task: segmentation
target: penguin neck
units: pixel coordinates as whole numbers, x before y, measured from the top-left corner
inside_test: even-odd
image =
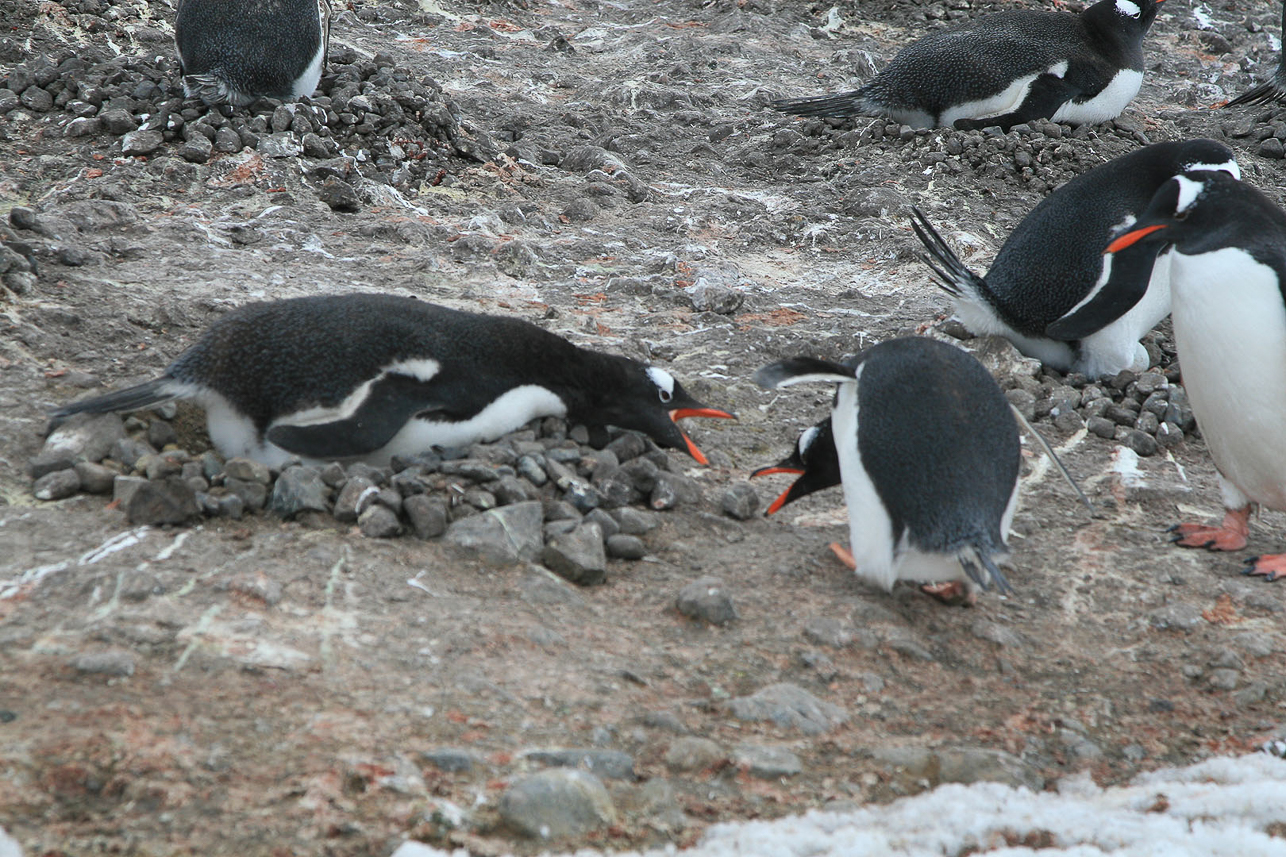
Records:
[[[567,363],[557,375],[556,391],[567,407],[567,418],[573,421],[584,420],[602,408],[603,404],[624,396],[637,381],[631,377],[638,362],[622,356],[594,351],[577,346],[578,359]]]

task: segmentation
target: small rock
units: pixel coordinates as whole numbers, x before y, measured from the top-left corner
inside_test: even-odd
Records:
[[[692,302],[693,308],[700,312],[711,312],[726,315],[736,312],[744,303],[745,295],[739,290],[726,286],[709,282],[704,278],[698,278],[695,284],[686,290]]]
[[[425,751],[420,754],[425,761],[442,771],[450,773],[466,773],[472,771],[477,763],[477,755],[469,749],[447,748]]]
[[[723,512],[734,519],[743,521],[751,518],[760,507],[760,500],[754,487],[746,483],[738,483],[726,488],[721,500],[721,507]]]
[[[125,134],[121,139],[122,154],[126,156],[141,156],[150,155],[158,149],[164,141],[162,133],[156,130],[140,129]]]
[[[32,492],[36,499],[44,501],[57,501],[74,495],[81,489],[81,479],[74,468],[49,472],[35,481],[32,488]]]
[[[677,597],[676,606],[680,613],[691,618],[717,625],[724,625],[738,618],[737,612],[730,596],[721,580],[715,577],[706,576],[698,579],[684,586]]]
[[[210,139],[200,134],[194,134],[180,146],[177,151],[178,156],[188,162],[201,164],[207,162],[213,153],[215,143]]]
[[[802,764],[798,756],[786,748],[755,745],[746,743],[736,746],[733,755],[733,761],[739,768],[760,779],[775,780],[783,777],[796,775],[802,772]]]
[[[227,477],[258,483],[266,486],[270,484],[272,480],[270,469],[262,463],[245,458],[233,458],[224,463],[223,470]]]
[[[1266,698],[1267,692],[1267,686],[1262,683],[1256,682],[1236,691],[1233,695],[1234,704],[1240,708],[1245,708],[1260,703]]]
[[[161,481],[148,480],[137,486],[125,505],[126,515],[132,525],[145,525],[182,524],[202,514],[200,505],[196,499],[195,491],[179,476],[170,476]]]
[[[400,534],[401,528],[397,514],[385,505],[377,504],[366,509],[358,518],[358,525],[362,535],[368,538],[393,538]]]
[[[794,728],[811,735],[822,734],[847,721],[849,716],[840,707],[820,700],[804,689],[789,683],[778,683],[763,688],[752,695],[731,700],[730,709],[736,719],[751,721],[770,720],[782,728]]]
[[[497,508],[452,522],[443,536],[445,542],[460,548],[478,552],[485,561],[499,566],[523,560],[530,561],[538,558],[543,548],[543,515],[541,503],[532,501]]]
[[[72,417],[49,435],[42,449],[30,462],[29,472],[35,480],[50,472],[72,468],[77,461],[99,462],[111,452],[116,443],[125,438],[124,425],[119,415],[113,414],[79,415]]]
[[[622,534],[640,536],[645,534],[660,526],[660,521],[656,515],[640,510],[629,507],[612,510],[610,513],[617,522]]]
[[[432,539],[440,537],[446,532],[448,525],[447,503],[444,498],[428,496],[422,493],[407,497],[403,502],[403,508],[417,537],[423,539]]]
[[[655,484],[651,492],[649,503],[652,509],[659,510],[671,509],[683,504],[689,504],[699,502],[701,498],[700,488],[694,481],[678,474],[662,471],[657,474]]]
[[[279,132],[266,135],[260,138],[256,147],[257,153],[266,158],[282,158],[297,157],[303,153],[303,144],[289,132]]]
[[[1232,690],[1236,688],[1240,680],[1240,672],[1234,669],[1222,668],[1212,670],[1206,679],[1212,688],[1219,690]]]
[[[537,750],[527,751],[522,756],[536,763],[559,767],[582,768],[602,778],[632,780],[636,778],[633,760],[630,755],[620,751],[592,748],[578,749]]]
[[[225,478],[223,488],[240,499],[244,507],[255,510],[262,509],[267,505],[268,497],[268,491],[267,486],[258,482],[229,478]]]
[[[1004,647],[1022,647],[1024,642],[1021,636],[1013,630],[995,622],[979,619],[972,623],[969,630],[976,638],[992,642]]]
[[[678,772],[699,771],[716,765],[728,755],[718,743],[708,738],[693,736],[686,736],[677,739],[669,746],[664,758],[665,764],[671,771]]]
[[[584,597],[564,580],[542,567],[533,565],[528,567],[528,572],[520,584],[521,597],[530,604],[580,606],[584,604]]]
[[[318,197],[325,203],[334,211],[341,212],[358,212],[361,207],[361,202],[356,190],[347,182],[335,176],[329,176],[324,181]]]
[[[574,583],[581,585],[590,585],[602,582],[605,578],[606,558],[601,528],[595,522],[582,522],[569,532],[552,537],[542,551],[542,562],[551,570]]]
[[[149,481],[142,477],[118,475],[114,478],[112,488],[113,502],[122,507],[128,507],[129,501],[141,485]]]
[[[286,468],[281,474],[274,485],[268,506],[271,511],[284,518],[288,519],[305,511],[327,512],[330,490],[321,479],[319,470],[311,466],[297,465]]]
[[[368,479],[361,476],[353,476],[345,482],[336,499],[333,514],[336,520],[345,523],[351,523],[357,521],[359,515],[367,509],[376,499],[379,494],[379,488]]]
[[[501,819],[511,827],[529,837],[547,840],[579,836],[615,823],[617,816],[610,796],[598,778],[579,769],[554,768],[521,778],[511,784],[499,798],[498,808]]]
[[[605,546],[607,555],[614,558],[626,560],[638,560],[643,558],[647,552],[646,546],[642,539],[636,536],[620,533],[607,537]]]
[[[1167,605],[1149,612],[1149,622],[1152,627],[1159,630],[1171,630],[1191,631],[1203,625],[1205,621],[1199,608],[1190,604],[1179,603]]]
[[[834,648],[843,648],[851,646],[855,640],[849,624],[830,617],[814,617],[807,621],[803,630],[803,635],[809,642]]]
[[[112,491],[118,472],[107,466],[87,461],[80,461],[75,464],[74,469],[80,481],[82,491],[92,494],[106,494]]]
[[[132,676],[135,671],[135,657],[130,651],[121,649],[111,649],[105,651],[89,653],[83,653],[73,658],[70,662],[70,666],[78,672],[90,674],[99,674],[111,676]]]

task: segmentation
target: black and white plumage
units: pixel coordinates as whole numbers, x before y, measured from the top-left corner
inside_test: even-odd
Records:
[[[841,484],[841,475],[839,461],[832,432],[832,418],[827,418],[800,433],[791,454],[776,464],[756,469],[751,474],[751,478],[778,473],[799,475],[797,479],[766,509],[765,515],[772,515],[786,505],[812,493]]]
[[[408,456],[437,447],[457,447],[497,438],[537,417],[562,416],[594,426],[612,425],[645,433],[661,446],[685,450],[703,464],[706,459],[674,421],[689,416],[732,417],[695,401],[668,372],[628,358],[585,349],[523,320],[454,310],[401,296],[368,294],[307,297],[246,305],[220,318],[156,380],[69,405],[52,413],[55,423],[73,414],[135,410],[174,399],[190,399],[205,407],[211,440],[225,457],[245,456],[275,467],[294,457],[315,461],[362,460],[383,464],[394,455]]]
[[[1286,50],[1280,50],[1278,67],[1273,76],[1240,95],[1227,102],[1224,107],[1244,106],[1286,101]],[[1286,38],[1286,0],[1283,4],[1280,34],[1282,38]]]
[[[1123,229],[1128,228],[1162,185],[1176,174],[1195,169],[1222,170],[1239,179],[1241,173],[1231,150],[1214,140],[1198,139],[1149,145],[1079,175],[1042,200],[1007,237],[985,277],[976,275],[963,264],[918,210],[912,225],[928,252],[925,259],[954,300],[956,316],[976,335],[997,334],[1008,338],[1020,351],[1062,372],[1075,371],[1091,377],[1111,376],[1124,369],[1143,372],[1151,362],[1139,340],[1168,314],[1170,305],[1168,255],[1138,253],[1119,259],[1104,255],[1101,248]]]
[[[1174,539],[1183,546],[1235,551],[1245,546],[1252,503],[1286,511],[1286,213],[1260,191],[1219,172],[1193,172],[1166,181],[1131,229],[1110,244],[1106,251],[1118,257],[1153,252],[1160,245],[1173,245],[1171,269],[1172,321],[1183,381],[1205,440],[1218,471],[1226,514],[1222,525],[1181,524]],[[1286,572],[1286,554],[1250,559],[1247,571],[1274,578]]]
[[[320,79],[328,50],[330,14],[329,0],[181,0],[175,23],[175,38],[185,94],[211,104],[248,105],[260,97],[288,98],[312,95]]]
[[[903,49],[869,84],[848,93],[774,102],[775,109],[807,117],[883,116],[913,127],[953,127],[967,129],[998,125],[1003,128],[1040,118],[1075,124],[1103,122],[1119,115],[1139,90],[1144,73],[1142,42],[1156,15],[1159,0],[1102,0],[1079,14],[1023,10],[994,13],[924,37]]]
[[[850,526],[851,556],[857,576],[888,591],[898,579],[925,581],[960,581],[964,577],[985,587],[993,581],[1004,591],[1010,588],[995,561],[1008,551],[1006,539],[1017,501],[1020,451],[1017,425],[1000,387],[976,359],[956,347],[928,338],[906,337],[874,345],[843,365],[801,356],[760,368],[754,379],[763,387],[778,387],[809,381],[838,383],[831,421]]]

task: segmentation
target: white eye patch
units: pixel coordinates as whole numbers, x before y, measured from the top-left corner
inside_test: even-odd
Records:
[[[1141,16],[1141,11],[1140,7],[1130,0],[1116,0],[1115,7],[1120,14],[1133,18],[1137,18]]]
[[[657,386],[660,391],[662,401],[667,402],[672,399],[675,386],[675,380],[672,375],[664,370],[654,367],[647,367],[646,372],[650,380]]]
[[[798,442],[798,449],[801,457],[805,456],[812,445],[816,441],[819,431],[817,427],[813,426],[804,431],[799,437]]]
[[[1190,179],[1184,176],[1176,176],[1174,180],[1179,183],[1180,189],[1175,212],[1177,214],[1185,213],[1195,204],[1199,196],[1204,189],[1204,183]]]

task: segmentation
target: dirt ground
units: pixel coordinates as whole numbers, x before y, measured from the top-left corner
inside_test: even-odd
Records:
[[[775,816],[920,792],[948,776],[936,766],[896,764],[888,750],[1005,750],[1034,783],[1089,769],[1100,784],[1120,783],[1140,771],[1248,750],[1283,726],[1282,586],[1240,576],[1241,556],[1172,549],[1163,530],[1179,519],[1219,514],[1215,473],[1199,438],[1138,462],[1110,441],[1043,425],[1100,511],[1093,518],[1032,454],[1015,525],[1011,599],[985,593],[975,608],[948,608],[905,586],[889,595],[863,587],[825,548],[846,533],[839,491],[821,492],[771,518],[737,522],[719,513],[722,489],[783,456],[799,430],[823,416],[828,391],[762,392],[749,378],[763,363],[802,352],[831,358],[941,319],[950,306],[918,260],[908,206],[919,205],[980,271],[1031,205],[1068,177],[1146,142],[1209,135],[1235,148],[1247,179],[1282,201],[1286,164],[1263,139],[1286,134],[1275,110],[1210,110],[1272,69],[1277,3],[1167,1],[1148,39],[1144,90],[1119,121],[1052,136],[1018,130],[998,139],[998,156],[969,159],[956,132],[884,133],[885,122],[805,123],[766,110],[769,99],[850,87],[928,26],[1009,5],[965,0],[820,4],[728,1],[353,2],[335,20],[331,51],[352,50],[438,81],[478,146],[446,152],[427,180],[385,175],[372,151],[359,212],[332,212],[308,160],[236,152],[189,164],[165,147],[148,157],[122,157],[119,135],[63,136],[68,114],[18,108],[0,116],[0,214],[17,204],[76,226],[58,240],[27,234],[39,280],[0,299],[0,823],[32,854],[387,854],[406,837],[487,854],[546,848],[499,823],[498,795],[536,765],[525,750],[596,747],[629,753],[636,776],[607,781],[619,821],[567,844],[617,849],[693,843],[712,822]],[[525,566],[493,568],[412,537],[384,540],[257,515],[182,529],[134,529],[100,496],[36,502],[26,464],[41,448],[46,409],[96,389],[154,375],[224,310],[251,300],[344,291],[386,291],[531,319],[580,343],[646,358],[673,371],[699,398],[740,416],[689,427],[713,466],[685,470],[704,487],[705,501],[667,514],[642,563],[612,562],[605,585],[575,590]],[[164,2],[0,0],[0,74],[45,53],[58,62],[85,47],[147,58],[170,56],[173,12]],[[846,712],[847,721],[820,735],[733,718],[728,702],[778,682],[794,683]],[[740,617],[722,628],[694,622],[675,611],[677,591],[703,574],[723,579]],[[800,773],[763,780],[729,758],[744,744],[787,747],[802,760]],[[727,754],[689,771],[667,754],[683,734],[712,738]],[[731,313],[696,310],[688,290],[702,280],[745,297]],[[1281,548],[1283,515],[1264,513],[1245,556]],[[477,754],[471,771],[442,771],[424,754],[460,747]],[[1038,137],[1051,142],[1023,168],[1013,155]],[[785,486],[776,476],[757,486],[765,503]],[[105,673],[86,669],[85,655],[105,655]]]

